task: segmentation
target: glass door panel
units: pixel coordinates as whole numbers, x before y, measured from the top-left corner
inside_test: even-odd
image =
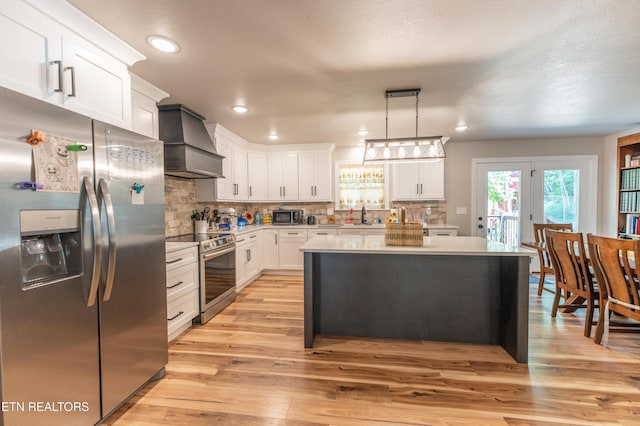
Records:
[[[579,178],[579,170],[575,169],[548,169],[543,171],[543,223],[571,223],[574,229],[578,229],[578,210]]]
[[[514,246],[519,246],[521,241],[529,239],[529,226],[530,180],[531,170],[529,161],[521,163],[488,163],[478,164],[476,180],[477,184],[477,220],[475,228],[475,235]],[[527,226],[523,227],[523,215],[528,219],[524,221]]]

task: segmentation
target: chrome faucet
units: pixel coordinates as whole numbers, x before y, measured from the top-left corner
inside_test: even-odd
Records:
[[[364,204],[361,211],[361,222],[362,224],[366,224],[367,223],[366,218],[366,210]]]

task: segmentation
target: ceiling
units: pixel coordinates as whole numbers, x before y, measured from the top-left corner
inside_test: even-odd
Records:
[[[132,66],[131,71],[172,95],[160,103],[181,103],[253,143],[271,143],[267,137],[273,131],[281,137],[276,143],[311,143],[326,142],[354,146],[362,139],[357,130],[369,129],[368,139],[385,137],[385,90],[419,88],[419,135],[449,135],[452,141],[610,134],[637,126],[640,122],[640,0],[182,0],[68,0],[72,4],[148,57]],[[415,136],[415,97],[389,99],[389,137]],[[147,35],[164,35],[176,40],[182,49],[173,55],[156,51],[146,43]],[[233,104],[245,104],[250,111],[242,116],[230,110]],[[464,133],[453,130],[460,122],[470,126]]]

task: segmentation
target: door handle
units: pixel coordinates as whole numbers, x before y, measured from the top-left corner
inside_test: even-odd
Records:
[[[64,70],[67,71],[67,70],[71,71],[71,94],[67,95],[70,97],[76,97],[76,93],[75,76],[75,67],[73,66],[68,66],[70,67],[65,67]]]
[[[478,227],[479,229],[483,229],[485,227],[481,224],[479,224]]]
[[[93,268],[90,286],[87,299],[87,307],[94,306],[97,296],[99,283],[100,281],[102,254],[102,234],[101,230],[99,206],[97,198],[93,188],[93,185],[89,177],[85,176],[83,179],[83,186],[91,211],[91,217],[93,228],[94,254],[93,259]]]
[[[423,194],[423,184],[420,184],[420,194]]]
[[[252,186],[249,186],[249,196],[252,196]]]
[[[419,195],[419,184],[416,184],[416,194]]]
[[[167,286],[167,289],[171,289],[176,287],[184,283],[184,281],[181,281],[177,282],[177,283],[170,286]]]
[[[53,90],[56,92],[63,92],[63,72],[62,61],[60,60],[56,60],[54,61],[50,61],[48,65],[52,65],[56,64],[58,69],[58,88]]]
[[[248,249],[247,252],[247,260],[248,262],[251,261],[251,249]]]
[[[115,219],[113,205],[108,185],[105,179],[101,178],[99,181],[99,203],[100,207],[104,203],[106,214],[108,230],[108,259],[106,276],[105,281],[105,289],[103,299],[105,301],[109,301],[113,287],[114,281],[116,261],[116,248]]]
[[[275,245],[279,244],[278,243],[278,234],[274,234],[275,240]]]
[[[183,260],[183,258],[177,258],[177,259],[169,261],[164,262],[168,265],[168,264],[172,264]]]
[[[177,318],[183,314],[184,314],[184,311],[179,311],[177,314],[170,318],[167,318],[168,321],[171,321]]]

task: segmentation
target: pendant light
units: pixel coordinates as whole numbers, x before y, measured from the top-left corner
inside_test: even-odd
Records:
[[[396,161],[415,162],[440,161],[446,157],[444,145],[450,138],[443,136],[418,136],[419,98],[420,88],[414,89],[391,90],[385,91],[385,139],[366,139],[365,142],[364,164],[369,163],[392,162]],[[415,137],[393,138],[388,138],[388,122],[389,110],[388,108],[389,98],[400,97],[407,97],[410,96],[415,96],[416,100],[416,114]]]

